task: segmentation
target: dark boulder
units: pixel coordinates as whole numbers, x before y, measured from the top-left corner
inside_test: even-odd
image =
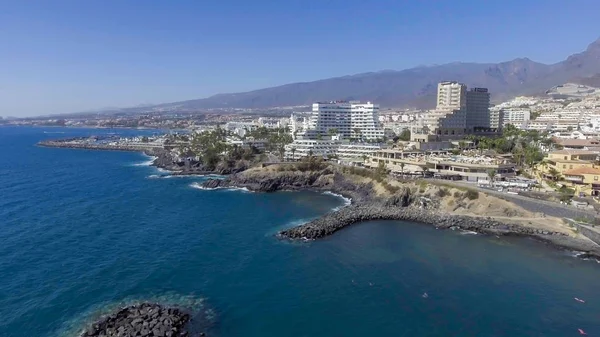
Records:
[[[223,187],[225,187],[226,183],[226,181],[221,179],[207,179],[202,183],[202,187],[209,189],[213,189]]]
[[[188,336],[188,332],[185,328],[190,319],[190,315],[178,308],[173,308],[151,303],[143,303],[119,309],[116,313],[104,317],[95,323],[80,335],[82,337],[97,337],[102,336],[109,337],[113,336],[120,337],[149,336],[157,336],[155,337],[170,336],[177,337]]]

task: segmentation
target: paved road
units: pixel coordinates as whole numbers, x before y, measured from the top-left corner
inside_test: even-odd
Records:
[[[597,211],[591,210],[581,209],[551,201],[542,200],[514,194],[510,194],[492,189],[488,189],[479,187],[475,184],[458,181],[443,180],[437,179],[427,179],[432,181],[441,182],[448,185],[453,185],[459,187],[465,187],[477,189],[483,192],[517,204],[525,209],[530,211],[543,213],[550,216],[567,218],[590,217],[597,217],[598,215]]]

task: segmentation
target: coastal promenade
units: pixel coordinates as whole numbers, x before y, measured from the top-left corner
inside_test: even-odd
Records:
[[[433,179],[428,179],[428,181],[442,185],[446,185],[474,189],[482,192],[516,204],[531,212],[540,213],[555,217],[566,218],[583,218],[594,219],[599,216],[596,211],[588,209],[576,208],[575,207],[550,201],[533,198],[517,194],[511,194],[492,189],[482,188],[474,184],[456,181]]]

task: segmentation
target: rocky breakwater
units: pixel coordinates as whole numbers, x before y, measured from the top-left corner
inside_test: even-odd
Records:
[[[400,193],[390,198],[386,201],[375,201],[355,204],[341,209],[299,226],[279,232],[278,236],[283,239],[302,240],[313,240],[328,236],[346,227],[356,223],[375,220],[391,220],[416,222],[435,226],[440,229],[462,230],[500,236],[521,236],[532,237],[559,248],[578,251],[583,253],[579,257],[588,258],[592,257],[600,259],[600,248],[591,241],[570,236],[560,232],[534,228],[487,218],[456,215],[436,211],[436,201],[426,198],[412,196],[409,189],[403,189]]]
[[[541,235],[548,236],[557,235],[564,236],[563,233],[537,230],[517,225],[509,224],[485,218],[476,218],[465,216],[459,216],[440,213],[417,205],[402,206],[402,204],[390,205],[382,203],[352,205],[309,222],[303,225],[279,232],[279,236],[283,238],[312,240],[322,238],[355,223],[374,220],[388,220],[407,221],[431,224],[440,229],[458,229],[498,235]]]
[[[112,314],[104,317],[95,323],[80,335],[80,337],[111,337],[109,336],[124,337],[144,336],[153,337],[177,337],[190,336],[190,334],[185,328],[190,319],[190,315],[183,310],[178,308],[168,307],[157,304],[147,303],[144,303],[123,308]],[[204,336],[204,333],[200,333],[199,336]]]

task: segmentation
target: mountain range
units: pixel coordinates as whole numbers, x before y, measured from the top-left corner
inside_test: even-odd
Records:
[[[158,105],[162,107],[174,106],[189,109],[234,108],[263,108],[308,105],[316,101],[329,100],[367,100],[377,102],[383,107],[408,108],[432,108],[435,103],[435,95],[438,82],[449,80],[458,81],[466,84],[470,87],[484,87],[489,89],[492,94],[492,101],[498,102],[519,95],[532,95],[543,94],[548,88],[568,82],[580,83],[592,86],[600,86],[600,38],[589,45],[585,51],[570,56],[563,61],[553,64],[538,63],[527,58],[520,58],[500,63],[466,63],[458,62],[441,65],[417,67],[400,71],[390,70],[366,73],[307,82],[290,84],[246,92],[219,94],[206,98]]]

